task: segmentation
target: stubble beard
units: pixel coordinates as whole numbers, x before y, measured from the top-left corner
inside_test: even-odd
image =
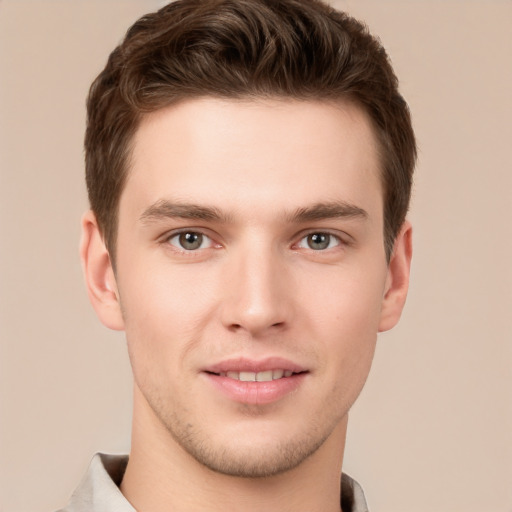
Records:
[[[153,411],[174,441],[189,455],[200,464],[214,472],[228,476],[251,479],[264,478],[280,475],[297,467],[316,452],[322,446],[334,429],[335,425],[329,426],[314,423],[310,424],[307,432],[260,446],[240,443],[238,439],[233,439],[229,445],[217,443],[204,430],[183,419],[187,416],[179,413],[166,414],[162,412],[166,410],[148,401]]]

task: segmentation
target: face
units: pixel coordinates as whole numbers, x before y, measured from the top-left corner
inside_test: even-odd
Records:
[[[115,294],[122,316],[119,326],[125,330],[139,400],[135,415],[146,409],[174,442],[202,464],[218,472],[242,476],[273,475],[297,466],[340,432],[350,408],[362,388],[370,368],[378,331],[389,327],[401,306],[388,304],[393,282],[384,252],[382,195],[375,138],[365,114],[353,104],[266,100],[245,102],[198,98],[146,115],[136,135],[129,177],[120,202]]]

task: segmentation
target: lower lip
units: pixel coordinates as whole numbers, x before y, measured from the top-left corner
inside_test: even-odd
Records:
[[[245,382],[214,374],[205,373],[210,382],[225,395],[232,400],[241,403],[259,405],[269,404],[278,401],[296,390],[300,386],[307,374],[305,371],[304,373],[293,374],[292,376],[265,382]]]

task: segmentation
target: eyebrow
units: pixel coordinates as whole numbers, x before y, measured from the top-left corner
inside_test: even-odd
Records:
[[[301,223],[311,221],[324,220],[334,218],[355,218],[368,219],[368,213],[363,209],[357,206],[344,201],[335,201],[333,202],[327,202],[317,203],[308,207],[298,208],[289,218],[290,222]]]
[[[140,220],[145,223],[162,220],[168,218],[178,218],[194,220],[222,221],[226,222],[230,219],[228,215],[215,207],[203,206],[190,203],[172,202],[168,200],[162,199],[149,206],[141,215]]]
[[[193,220],[197,220],[214,221],[227,223],[232,219],[231,215],[215,207],[200,205],[189,203],[173,202],[162,198],[150,206],[141,214],[140,219],[143,223],[163,220],[169,218],[179,218]],[[332,202],[320,202],[307,207],[303,207],[296,209],[293,213],[284,215],[287,222],[294,223],[300,223],[337,218],[360,218],[364,219],[368,218],[368,214],[364,209],[349,203],[342,201],[336,201]]]

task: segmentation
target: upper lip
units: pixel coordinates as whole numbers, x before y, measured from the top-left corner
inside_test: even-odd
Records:
[[[256,373],[270,370],[281,369],[291,371],[294,373],[299,373],[307,371],[304,367],[285,358],[279,357],[269,357],[264,359],[258,360],[240,357],[221,361],[205,367],[203,371],[218,374],[228,372],[252,372]]]

